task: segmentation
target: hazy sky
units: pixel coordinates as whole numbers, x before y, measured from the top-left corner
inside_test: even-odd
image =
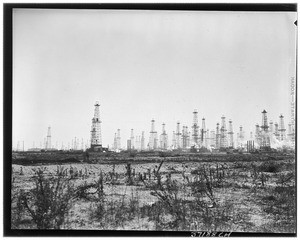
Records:
[[[278,121],[280,113],[285,116],[286,126],[290,118],[290,78],[295,76],[295,61],[296,27],[293,23],[296,19],[296,13],[280,12],[212,12],[91,10],[57,10],[15,9],[13,19],[13,145],[16,146],[17,141],[25,141],[25,148],[32,147],[34,140],[37,147],[47,135],[47,127],[51,126],[53,144],[62,142],[66,145],[75,137],[86,140],[90,138],[91,120],[93,116],[95,102],[99,100],[102,124],[102,140],[104,146],[112,145],[114,134],[120,127],[123,147],[130,136],[130,128],[134,129],[135,135],[140,135],[144,130],[148,141],[151,121],[152,117],[156,122],[156,128],[161,134],[161,124],[165,122],[170,141],[178,120],[191,129],[194,108],[199,110],[199,125],[205,116],[207,128],[215,130],[216,125],[224,114],[227,120],[232,119],[235,133],[243,126],[247,134],[253,130],[256,123],[261,124],[261,111],[266,108],[270,120]]]

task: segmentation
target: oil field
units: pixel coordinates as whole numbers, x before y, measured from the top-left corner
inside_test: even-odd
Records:
[[[100,4],[88,5],[82,9],[76,5],[69,9],[67,4],[55,7],[32,4],[32,8],[13,5],[10,14],[12,28],[9,32],[14,47],[6,52],[14,56],[8,58],[10,89],[4,92],[12,105],[11,130],[4,125],[8,139],[4,164],[6,168],[6,212],[5,231],[10,236],[26,236],[37,233],[43,235],[82,236],[89,235],[122,234],[163,236],[180,234],[194,237],[219,233],[232,237],[242,235],[295,236],[297,232],[296,189],[297,141],[296,103],[297,61],[297,4],[278,4],[273,10],[272,5],[249,4],[252,10],[246,11],[247,7],[230,4],[209,4],[202,8],[201,4],[148,5],[122,6]]]
[[[256,139],[240,141],[238,147],[233,147],[233,142],[231,120],[227,134],[224,117],[220,131],[218,123],[213,140],[206,138],[205,123],[198,132],[196,112],[194,110],[192,141],[196,141],[191,148],[189,138],[185,139],[185,126],[181,135],[175,133],[172,149],[168,149],[167,138],[163,127],[161,143],[158,147],[153,120],[151,127],[148,149],[143,149],[143,140],[139,149],[128,141],[127,150],[118,149],[119,141],[116,134],[114,151],[101,146],[101,132],[99,110],[99,104],[96,102],[91,134],[91,148],[84,150],[58,150],[53,148],[31,151],[13,151],[12,180],[12,228],[19,229],[86,229],[131,230],[205,231],[294,233],[296,228],[295,187],[295,155],[291,147],[294,140],[293,133],[285,134],[283,120],[280,129],[273,132],[269,130],[266,111],[262,112],[262,126],[257,127]],[[48,130],[46,146],[50,146],[51,136]],[[283,147],[275,149],[271,147],[274,142]]]

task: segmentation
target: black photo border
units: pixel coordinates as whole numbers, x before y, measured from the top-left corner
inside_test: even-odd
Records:
[[[101,3],[97,4],[69,3],[32,3],[28,4],[18,3],[3,3],[3,34],[4,38],[3,53],[3,118],[3,189],[4,202],[3,209],[3,222],[4,236],[26,237],[31,236],[86,236],[90,237],[97,236],[118,236],[147,237],[151,236],[156,237],[184,237],[199,236],[197,232],[183,231],[161,231],[101,230],[51,230],[11,229],[11,185],[12,163],[12,100],[13,86],[12,82],[13,58],[12,51],[13,47],[12,43],[13,37],[13,25],[12,21],[13,17],[13,9],[17,8],[46,9],[92,9],[123,10],[160,10],[183,11],[241,11],[250,12],[254,11],[259,12],[297,12],[297,3],[291,3],[264,4],[258,3],[253,4],[227,3],[202,3],[146,3],[142,4],[132,3],[125,4],[115,3]],[[295,237],[298,233],[266,233],[244,232],[232,232],[229,237]],[[297,148],[297,130],[296,132],[296,150]],[[297,116],[296,118],[296,130],[297,128]],[[297,90],[296,92],[296,103],[297,101]],[[217,236],[222,233],[216,233]],[[296,109],[296,117],[297,115],[297,107]],[[297,150],[296,152],[296,160],[297,158]]]

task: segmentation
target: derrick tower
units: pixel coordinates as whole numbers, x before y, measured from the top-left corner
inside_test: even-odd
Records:
[[[166,150],[168,147],[168,136],[165,129],[165,123],[163,123],[162,126],[162,133],[160,137],[160,148]]]
[[[52,149],[51,148],[51,128],[49,125],[47,135],[46,146],[46,150]]]
[[[198,146],[198,139],[199,141],[198,132],[199,127],[198,124],[198,111],[195,109],[193,113],[193,118],[192,133],[192,145],[197,146]]]
[[[215,143],[216,149],[220,149],[220,130],[219,123],[217,123],[216,130],[215,138],[216,140],[216,145]]]
[[[144,131],[142,131],[141,142],[141,150],[145,150],[145,142]]]
[[[189,147],[189,135],[188,128],[187,126],[183,126],[182,133],[182,148],[185,149]]]
[[[94,116],[92,120],[91,137],[91,148],[98,146],[102,146],[102,145],[101,126],[99,106],[100,106],[98,100],[95,105]]]
[[[234,133],[233,131],[232,120],[229,120],[228,132],[229,138],[229,147],[232,148],[234,147],[234,142],[233,137]]]
[[[244,135],[243,128],[244,127],[240,126],[239,131],[239,146],[242,147],[243,147],[243,143],[245,138]]]
[[[120,150],[121,148],[121,142],[120,129],[117,129],[117,140],[116,138],[117,142],[117,149]]]
[[[269,128],[268,123],[267,114],[266,110],[263,110],[262,114],[262,118],[261,133],[261,147],[264,148],[269,148],[270,146],[270,138],[268,133]]]
[[[134,129],[131,129],[131,134],[130,139],[131,149],[132,149],[136,148],[134,146]]]
[[[149,142],[149,149],[153,150],[157,148],[157,132],[155,130],[155,120],[153,119],[152,118],[151,123],[150,139]]]
[[[280,119],[279,122],[279,139],[280,141],[284,141],[286,138],[286,131],[284,123],[284,116],[281,114],[279,118]]]
[[[220,148],[227,148],[228,145],[227,140],[227,136],[226,131],[227,133],[225,118],[225,116],[222,116],[222,122],[220,132]]]
[[[173,131],[172,138],[172,144],[174,150],[176,147],[176,135],[175,131]]]
[[[207,148],[206,141],[207,141],[206,136],[206,129],[205,122],[205,118],[202,118],[202,122],[201,135],[200,140],[201,138],[201,146]]]
[[[177,122],[176,133],[176,146],[177,150],[179,148],[181,148],[181,135],[182,135],[180,131],[180,122]]]

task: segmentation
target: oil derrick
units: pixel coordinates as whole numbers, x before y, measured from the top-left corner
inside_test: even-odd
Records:
[[[268,132],[269,128],[268,124],[267,115],[267,113],[265,109],[262,113],[262,117],[261,134],[261,143],[260,147],[265,149],[270,147],[270,138]]]
[[[198,133],[199,126],[198,125],[198,111],[195,109],[193,113],[193,117],[192,134],[192,143],[191,141],[192,146],[196,146],[196,147],[198,146],[198,142],[199,138]]]
[[[95,107],[93,120],[92,118],[91,138],[91,148],[99,146],[102,147],[101,127],[100,125],[101,123],[100,119],[99,102],[96,102]]]
[[[233,148],[234,147],[234,143],[233,136],[234,132],[233,131],[232,120],[229,120],[228,132],[229,140],[229,148]]]
[[[117,132],[117,140],[116,138],[117,142],[117,150],[120,150],[121,148],[121,142],[120,129],[118,129]]]
[[[210,145],[212,148],[216,148],[216,135],[215,131],[211,130],[210,133]]]
[[[176,134],[174,130],[173,132],[172,139],[172,144],[174,150],[176,147]]]
[[[279,140],[280,136],[279,132],[279,128],[278,123],[276,123],[274,124],[275,128],[274,133],[276,139]]]
[[[244,127],[240,126],[239,131],[239,147],[243,148],[243,146],[245,138],[243,130],[243,128]]]
[[[282,141],[286,140],[286,131],[284,123],[284,116],[281,114],[279,118],[280,119],[279,122],[279,130],[278,128],[279,132],[279,140]]]
[[[52,149],[51,148],[51,128],[49,125],[47,135],[46,146],[46,148],[45,146],[46,150]]]
[[[164,150],[166,150],[168,147],[168,136],[165,129],[165,123],[163,123],[162,126],[162,134],[160,136],[160,148]]]
[[[220,149],[220,130],[219,123],[217,123],[216,132],[216,138],[215,136],[216,142],[216,149]]]
[[[207,148],[206,141],[206,129],[205,122],[205,118],[202,118],[202,127],[200,133],[201,131],[200,135],[200,139],[201,147]]]
[[[187,126],[183,126],[182,133],[182,147],[183,149],[187,149],[188,147],[188,142],[189,138],[188,140],[189,137],[188,128]]]
[[[180,131],[180,122],[177,122],[176,133],[176,143],[175,148],[177,149],[181,148],[181,135],[182,135]]]
[[[227,138],[227,132],[225,118],[226,117],[222,116],[222,122],[220,132],[220,148],[223,149],[228,147]]]
[[[134,131],[135,130],[131,129],[130,144],[131,142],[131,149],[132,149],[136,148],[134,146]]]
[[[115,152],[117,149],[117,135],[115,132],[114,137],[114,139],[113,148]]]
[[[142,151],[145,150],[145,142],[144,131],[142,131],[141,142],[141,149]]]
[[[150,133],[149,148],[151,150],[153,150],[157,148],[157,132],[155,130],[155,121],[153,118],[151,121],[151,129]]]

